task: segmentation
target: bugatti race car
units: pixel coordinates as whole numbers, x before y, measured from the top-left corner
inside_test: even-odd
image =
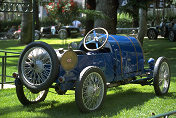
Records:
[[[47,37],[50,38],[54,36],[55,37],[57,37],[61,39],[65,39],[69,37],[73,38],[77,37],[81,35],[79,28],[72,26],[61,26],[63,27],[59,26],[51,26],[47,27],[41,27],[41,33],[43,37]]]
[[[73,50],[70,45],[67,51],[62,48],[54,49],[46,43],[42,42],[32,42],[25,48],[21,54],[19,61],[18,70],[18,74],[16,74],[15,85],[16,83],[16,92],[19,100],[23,105],[27,105],[35,103],[42,101],[46,98],[49,88],[54,88],[58,94],[65,94],[69,90],[75,90],[75,100],[78,107],[82,112],[88,112],[100,109],[106,96],[107,88],[126,84],[130,84],[153,85],[156,95],[163,95],[167,93],[170,85],[170,72],[169,65],[165,57],[160,57],[155,61],[152,57],[148,61],[149,67],[144,69],[144,57],[143,50],[138,40],[132,37],[121,36],[115,35],[109,35],[106,29],[102,28],[95,28],[90,31],[87,34],[84,38],[79,45],[77,50]],[[139,80],[137,76],[143,77]]]
[[[152,40],[152,39],[156,40],[158,36],[159,35],[160,35],[165,38],[167,38],[170,40],[168,41],[174,42],[176,39],[176,35],[175,37],[176,33],[176,21],[175,19],[170,22],[163,22],[158,26],[149,28],[147,31],[147,34],[148,38]]]

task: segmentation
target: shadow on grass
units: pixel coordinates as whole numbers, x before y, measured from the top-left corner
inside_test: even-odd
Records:
[[[77,107],[75,101],[72,101],[68,103],[59,103],[59,101],[46,101],[42,103],[36,104],[30,106],[24,107],[21,105],[20,107],[20,105],[12,107],[8,107],[1,109],[0,110],[1,111],[5,111],[1,114],[7,114],[10,112],[19,112],[17,111],[24,112],[22,111],[31,112],[40,112],[46,114],[50,117],[68,117],[72,118],[81,117],[99,117],[106,116],[110,117],[118,114],[121,110],[126,109],[131,109],[136,106],[143,105],[144,103],[145,102],[155,97],[155,94],[153,93],[146,93],[136,91],[136,89],[135,88],[122,92],[118,92],[118,89],[114,94],[108,95],[106,97],[103,108],[97,111],[85,114],[80,112]]]
[[[19,110],[24,111],[34,112],[35,111],[47,114],[47,116],[52,117],[74,117],[99,117],[106,116],[110,117],[118,114],[121,110],[126,109],[131,109],[136,106],[143,105],[144,103],[145,102],[155,97],[155,94],[153,93],[144,93],[136,91],[135,90],[137,89],[134,88],[132,89],[130,89],[124,92],[115,92],[114,94],[108,95],[106,97],[103,108],[97,111],[85,114],[80,112],[77,107],[75,101],[72,101],[68,103],[58,104],[58,101],[46,101],[43,103],[32,105],[23,109],[25,107],[20,106],[15,106],[15,108],[8,108],[0,109],[0,111],[2,111],[15,112]],[[39,107],[42,110],[38,110]],[[6,114],[6,113],[7,112],[3,113]]]
[[[41,110],[41,112],[47,113],[49,117],[55,117],[55,116],[59,117],[63,117],[63,115],[66,115],[68,117],[99,117],[106,116],[110,117],[116,115],[123,109],[131,109],[136,106],[143,105],[144,103],[145,102],[155,97],[155,94],[153,93],[144,93],[135,91],[135,89],[131,89],[124,92],[116,92],[115,94],[107,95],[106,100],[102,109],[98,110],[98,111],[85,114],[80,113],[75,103],[76,102],[71,102],[66,104],[62,104],[58,106],[55,106],[53,103],[52,107],[47,109]]]
[[[107,117],[111,117],[116,115],[121,112],[121,110],[127,109],[128,110],[132,109],[137,106],[142,106],[143,104],[151,99],[155,98],[156,96],[153,92],[149,93],[150,92],[143,92],[137,91],[140,89],[135,88],[129,89],[125,91],[121,91],[121,87],[117,87],[110,90],[111,93],[113,90],[113,94],[108,92],[109,95],[106,96],[106,99],[103,106],[100,110],[94,112],[86,113],[81,113],[77,107],[75,102],[76,101],[72,100],[66,103],[62,103],[58,100],[60,99],[54,100],[47,100],[38,104],[34,104],[29,106],[21,106],[23,105],[17,103],[13,106],[9,107],[0,108],[0,115],[4,115],[12,113],[20,114],[21,113],[25,114],[25,112],[28,112],[26,117],[30,117],[27,115],[34,115],[35,113],[39,113],[46,114],[47,117],[58,117],[77,118],[84,117],[88,118],[93,117],[103,117],[101,116]],[[170,92],[172,93],[169,93],[165,96],[159,98],[166,99],[176,99],[176,93],[174,92]],[[57,98],[61,96],[50,93],[54,98],[58,97]],[[38,116],[37,116],[37,117],[41,118]],[[40,117],[42,118],[44,116]]]

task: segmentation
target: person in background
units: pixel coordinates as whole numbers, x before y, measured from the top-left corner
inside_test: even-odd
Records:
[[[81,22],[77,20],[74,20],[72,23],[73,26],[77,28],[80,28],[81,24]]]
[[[56,30],[55,26],[51,26],[51,31],[52,35],[55,35]]]
[[[14,35],[17,35],[14,37],[18,37],[19,41],[21,38],[21,26],[19,24],[18,29],[18,30],[14,32]]]
[[[81,29],[81,22],[77,20],[74,20],[72,23],[73,26],[79,29],[80,32],[83,37],[85,33],[85,31],[82,27]]]

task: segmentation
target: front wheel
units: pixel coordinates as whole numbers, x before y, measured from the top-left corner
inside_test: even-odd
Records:
[[[41,36],[39,31],[37,30],[35,30],[35,40],[40,40],[40,38]]]
[[[158,34],[156,30],[157,29],[151,28],[149,30],[148,28],[147,35],[150,40],[156,40],[158,36]]]
[[[164,57],[159,57],[156,62],[154,68],[154,80],[153,82],[154,88],[156,95],[163,95],[167,93],[168,93],[169,88],[170,84],[170,68],[166,58]]]
[[[176,40],[176,36],[173,30],[172,29],[169,33],[169,37],[168,37],[171,42],[174,42]]]
[[[34,93],[32,92],[28,89],[21,83],[21,84],[16,85],[16,93],[18,98],[21,103],[21,104],[26,105],[28,105],[38,103],[44,101],[48,93],[48,89],[46,90],[41,91],[37,93]],[[20,81],[19,79],[18,81]]]
[[[101,107],[106,95],[106,89],[107,89],[106,85],[106,81],[104,75],[100,69],[96,67],[90,66],[92,67],[88,67],[83,70],[80,75],[80,78],[76,85],[75,98],[77,105],[81,112],[88,112],[96,110],[100,108],[102,108]]]

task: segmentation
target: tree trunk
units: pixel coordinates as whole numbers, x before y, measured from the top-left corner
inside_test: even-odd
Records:
[[[108,16],[109,18],[104,19],[100,19],[100,18],[95,19],[95,22],[94,27],[102,27],[106,29],[109,33],[110,34],[116,34],[117,17],[117,9],[119,5],[118,0],[97,0],[96,3],[96,9],[97,11],[101,11],[104,15]]]
[[[133,22],[132,20],[133,26],[133,28],[135,28],[139,27],[139,9],[135,4],[133,7],[132,5],[133,11],[134,12],[132,18],[133,16]]]
[[[22,16],[22,25],[21,36],[20,43],[23,44],[27,44],[31,42],[32,42],[32,20],[33,22],[32,17],[32,13],[23,13]],[[26,3],[31,2],[32,4],[32,0],[28,1],[30,0],[23,0],[25,4]]]
[[[35,6],[34,6],[36,11],[34,12],[36,12],[35,15],[35,19],[36,21],[35,26],[35,30],[40,30],[40,26],[39,15],[39,4],[38,0],[35,0],[36,4]]]
[[[154,2],[153,5],[153,16],[156,16],[156,2]],[[156,26],[156,24],[155,21],[156,23],[156,18],[153,18],[151,25],[152,27]]]
[[[146,16],[147,18],[147,13],[146,9],[140,8],[139,11],[139,26],[138,39],[140,41],[141,45],[143,45],[143,41],[145,34],[146,36],[147,28],[147,23],[146,18],[147,20]]]
[[[133,26],[131,27],[135,28],[139,27],[139,16],[138,18],[139,14],[138,14],[133,16],[133,21],[132,19]],[[135,12],[137,12],[140,10],[138,9],[139,10]]]
[[[3,0],[1,0],[0,3],[0,7],[1,7]],[[0,24],[0,31],[2,31],[1,25],[1,21]]]
[[[86,17],[86,21],[85,25],[86,27],[85,34],[86,34],[91,30],[94,28],[94,19],[93,19],[88,18],[91,16],[87,15]],[[97,9],[96,8],[96,0],[86,0],[86,9],[93,10]]]

